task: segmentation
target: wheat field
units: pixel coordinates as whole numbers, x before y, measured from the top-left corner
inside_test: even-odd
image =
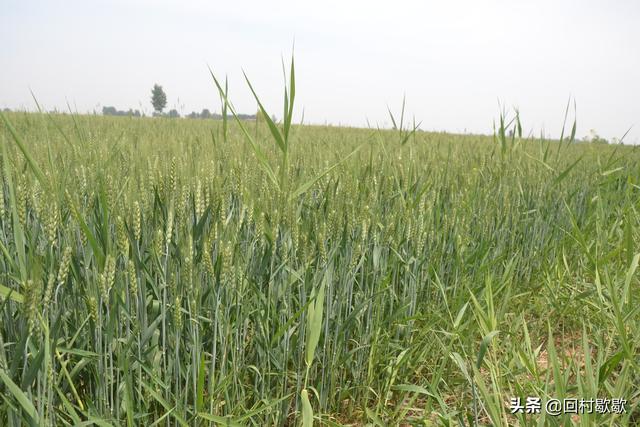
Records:
[[[234,121],[232,104],[223,102],[230,120],[104,117],[78,114],[4,113],[0,131],[2,176],[0,222],[0,425],[257,426],[424,425],[630,425],[640,422],[640,315],[638,271],[640,231],[640,153],[635,147],[577,143],[565,134],[560,141],[522,135],[519,120],[498,122],[495,137],[422,132],[394,117],[395,129],[383,130],[293,124],[294,80],[285,96],[284,120],[274,124],[266,113],[254,121]],[[625,413],[568,415],[510,414],[508,403],[511,398],[625,398]]]

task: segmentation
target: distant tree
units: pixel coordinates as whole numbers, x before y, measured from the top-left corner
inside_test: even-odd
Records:
[[[592,143],[603,144],[608,144],[609,142],[607,139],[603,138],[599,135],[595,129],[592,129],[589,131],[589,135],[584,138],[587,141]]]
[[[142,115],[140,111],[136,109],[136,110],[129,109],[128,111],[118,110],[115,107],[111,106],[104,106],[102,109],[102,114],[106,116],[122,116],[137,117],[141,117]]]
[[[176,109],[172,109],[168,112],[168,116],[171,118],[179,118],[180,116],[180,115]]]
[[[212,116],[209,110],[205,108],[205,110],[204,108],[200,114],[200,118],[205,119],[210,119]]]
[[[102,110],[102,114],[105,115],[117,115],[117,111],[115,107],[111,106],[103,106]]]
[[[256,115],[246,114],[245,114],[239,113],[241,114],[237,114],[237,117],[242,120],[256,120]]]
[[[152,90],[151,102],[154,109],[157,113],[162,113],[162,111],[166,106],[167,101],[165,93],[161,85],[155,84]]]

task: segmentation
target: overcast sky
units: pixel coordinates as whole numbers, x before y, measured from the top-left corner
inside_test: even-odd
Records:
[[[0,0],[0,107],[34,109],[30,89],[47,109],[64,109],[68,101],[77,112],[100,111],[103,105],[151,111],[150,90],[154,82],[163,85],[168,97],[168,106],[186,114],[206,108],[219,111],[219,101],[206,65],[220,77],[229,76],[231,100],[240,112],[253,113],[256,108],[240,72],[245,70],[268,109],[281,118],[283,83],[281,57],[288,61],[295,38],[298,118],[304,107],[305,122],[365,126],[369,123],[389,126],[387,106],[398,113],[405,93],[408,113],[422,123],[421,129],[490,133],[499,105],[519,107],[525,130],[559,135],[567,99],[576,97],[579,137],[593,129],[606,138],[621,137],[630,126],[634,126],[626,140],[640,144],[640,0],[578,1],[550,0],[524,1],[336,1],[168,1],[164,0],[62,1]]]

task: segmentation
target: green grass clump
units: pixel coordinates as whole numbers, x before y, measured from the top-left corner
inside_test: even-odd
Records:
[[[388,131],[293,125],[291,121],[296,85],[292,77],[285,98],[284,123],[268,122],[266,111],[258,122],[185,120],[7,113],[0,132],[2,171],[0,197],[0,425],[339,425],[629,425],[639,422],[640,285],[637,272],[640,235],[640,154],[638,149],[521,138],[519,120],[501,126],[495,138],[420,132],[414,128]],[[515,397],[626,398],[626,414],[558,416],[509,414],[508,400]],[[219,84],[225,107],[234,115],[226,90]]]

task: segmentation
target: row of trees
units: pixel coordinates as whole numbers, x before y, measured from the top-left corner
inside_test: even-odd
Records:
[[[162,112],[166,106],[167,100],[166,94],[161,86],[155,83],[151,92],[151,102],[154,109],[154,116],[164,116]],[[186,118],[197,119],[222,119],[222,115],[215,113],[211,113],[208,109],[204,109],[199,113],[194,111],[187,115]],[[256,119],[256,115],[238,114],[239,119],[249,120]],[[180,115],[177,110],[173,109],[168,112],[168,117],[176,118],[181,116]]]
[[[104,106],[102,109],[102,114],[104,115],[115,116],[124,116],[141,117],[142,115],[140,111],[136,109],[136,110],[129,109],[128,111],[117,110],[115,107],[111,106]]]
[[[117,116],[140,117],[146,116],[138,110],[134,110],[130,109],[128,111],[118,110],[112,106],[104,106],[102,109],[102,114],[106,116]],[[164,116],[174,118],[181,117],[176,109],[172,109],[166,114],[155,112],[154,111],[153,116]]]
[[[194,119],[208,119],[221,120],[223,115],[216,113],[212,113],[207,109],[203,109],[202,112],[198,113],[194,111],[184,117]],[[255,120],[257,115],[242,114],[237,114],[238,118],[242,120]]]
[[[119,110],[112,106],[104,106],[101,113],[105,116],[114,116],[137,117],[144,117],[144,114],[137,110],[128,109],[127,111]],[[223,115],[216,113],[211,113],[209,109],[204,109],[199,113],[194,111],[189,114],[184,116],[185,118],[194,119],[206,119],[221,120]],[[156,117],[180,118],[181,116],[175,108],[165,113],[154,111],[153,116]],[[238,114],[238,117],[242,120],[255,120],[257,115],[242,114]]]

